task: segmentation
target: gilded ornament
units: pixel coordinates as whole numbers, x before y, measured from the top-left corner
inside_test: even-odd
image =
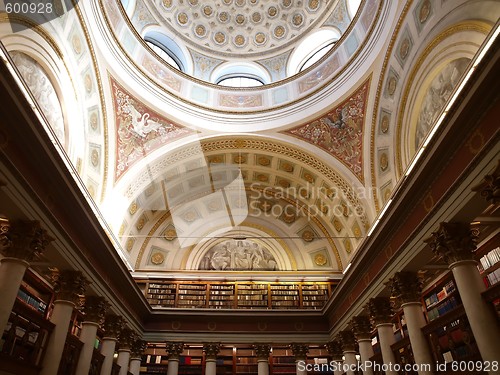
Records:
[[[361,230],[357,222],[356,222],[353,228],[353,233],[355,237],[361,237],[362,233],[361,234]]]
[[[291,163],[285,162],[281,164],[281,169],[285,171],[290,173],[293,172],[294,168],[294,167]]]
[[[271,162],[271,160],[269,158],[262,156],[258,158],[258,164],[262,166],[269,166]]]
[[[283,6],[285,7],[289,7],[291,5],[292,1],[290,0],[283,0],[282,3]]]
[[[271,17],[275,17],[277,15],[278,11],[276,7],[272,6],[268,8],[268,15]]]
[[[84,78],[84,84],[86,92],[89,93],[92,91],[93,83],[92,85],[92,80],[90,74],[86,74]]]
[[[300,26],[303,22],[303,16],[300,14],[294,14],[292,20],[293,25],[298,26]]]
[[[323,253],[319,253],[314,256],[314,260],[315,264],[319,266],[323,266],[327,264],[327,258]]]
[[[309,0],[308,5],[309,8],[313,10],[316,10],[319,6],[319,0]]]
[[[241,24],[240,25],[244,23],[245,21],[245,16],[241,14],[238,14],[235,19],[237,24]]]
[[[72,46],[74,51],[77,55],[81,54],[82,50],[82,46],[80,38],[77,34],[74,34],[72,37]]]
[[[314,233],[310,230],[305,230],[302,234],[302,236],[301,236],[304,241],[309,242],[313,241],[314,237]]]
[[[283,179],[279,179],[277,183],[277,185],[283,188],[289,188],[290,186],[290,182],[286,181],[288,180]]]
[[[93,112],[90,116],[89,123],[90,121],[90,125],[93,131],[97,130],[98,126],[98,117],[96,112]]]
[[[236,0],[236,5],[240,6],[244,6],[245,4],[245,0]]]
[[[285,32],[285,28],[282,26],[278,26],[274,29],[274,33],[275,37],[280,38],[282,38],[284,36]]]
[[[386,133],[388,132],[389,126],[389,119],[388,115],[384,114],[382,117],[381,124],[381,132],[385,134]]]
[[[425,0],[422,4],[419,13],[419,21],[420,23],[424,23],[427,20],[431,10],[431,4],[429,0]]]
[[[246,147],[247,143],[245,140],[241,139],[236,139],[234,142],[235,147],[239,149],[244,148]]]
[[[159,265],[163,263],[165,259],[164,255],[158,251],[151,256],[151,263],[153,263],[155,265]]]
[[[239,46],[241,46],[245,44],[245,37],[241,35],[237,35],[234,40],[236,45]]]
[[[234,163],[239,164],[246,163],[246,159],[247,160],[245,155],[235,155],[233,161],[234,159]]]
[[[137,211],[138,210],[138,206],[136,202],[134,200],[134,203],[133,201],[129,207],[129,211],[130,215],[134,215]]]
[[[185,25],[188,21],[188,17],[186,13],[179,13],[177,17],[178,22],[182,25]]]
[[[256,23],[260,22],[262,18],[262,15],[258,12],[254,12],[251,17],[252,21]]]
[[[273,205],[270,201],[262,201],[259,206],[264,212],[268,212],[272,209]]]
[[[164,238],[169,241],[173,241],[174,240],[176,236],[176,231],[172,228],[170,228],[166,230],[164,234]]]
[[[232,4],[232,1],[234,0],[223,0],[224,4],[228,5]]]
[[[195,212],[194,211],[190,211],[183,215],[184,220],[188,222],[192,222],[196,220],[197,218],[197,216]]]
[[[146,221],[145,217],[143,216],[141,216],[137,222],[136,225],[136,229],[138,230],[142,230],[144,228]]]
[[[94,148],[91,152],[91,163],[94,167],[98,167],[97,166],[99,162],[99,154],[97,150],[95,149]]]
[[[379,159],[380,164],[380,168],[382,172],[383,171],[387,170],[388,166],[388,156],[386,152],[383,152],[380,156],[380,161]]]
[[[303,177],[306,181],[310,183],[314,183],[314,176],[311,174],[307,172],[306,171],[303,175]]]
[[[189,0],[189,3],[193,6],[199,5],[198,4],[198,0]]]
[[[215,41],[220,44],[224,43],[226,39],[225,35],[221,32],[217,32],[214,37]]]
[[[263,182],[268,182],[269,180],[268,176],[264,174],[258,174],[256,177],[258,181]]]
[[[409,39],[407,38],[405,38],[402,42],[399,50],[400,56],[403,60],[404,59],[407,57],[409,51],[410,45]]]
[[[295,215],[296,214],[290,213],[292,214],[288,213],[285,212],[282,217],[283,221],[288,224],[290,224],[294,222],[296,218]]]
[[[131,252],[135,241],[135,239],[131,238],[129,238],[126,243],[126,248],[127,252]]]
[[[396,78],[391,76],[388,82],[388,90],[387,88],[389,95],[391,95],[392,96],[395,92],[397,84]]]
[[[198,25],[197,27],[196,25],[195,31],[197,35],[201,37],[205,35],[206,33],[206,28],[202,25]]]
[[[266,40],[265,34],[260,32],[256,34],[255,38],[255,42],[258,44],[263,44]]]
[[[212,7],[208,6],[204,6],[206,7],[203,7],[203,13],[207,16],[211,16],[213,12],[213,11]]]
[[[217,200],[213,200],[215,201],[211,201],[208,205],[208,208],[212,211],[216,211],[220,209],[221,207],[220,202]]]
[[[334,227],[337,231],[337,232],[341,232],[343,228],[342,224],[341,223],[338,219],[334,219],[333,223]]]
[[[352,249],[352,245],[350,240],[345,238],[344,243],[345,250],[348,254],[351,253]]]
[[[170,8],[172,5],[172,0],[162,0],[162,5],[166,8]]]

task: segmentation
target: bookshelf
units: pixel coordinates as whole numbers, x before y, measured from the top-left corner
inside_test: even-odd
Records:
[[[252,375],[257,373],[257,358],[254,349],[250,348],[242,347],[236,347],[235,362],[236,375]]]
[[[318,309],[322,308],[327,301],[329,297],[330,291],[330,285],[326,283],[316,283],[312,284],[306,284],[302,285],[302,307],[306,309]]]
[[[199,347],[189,347],[184,350],[183,354],[179,358],[179,368],[178,375],[200,375],[204,373],[204,369],[205,365],[204,360],[203,349],[200,345]]]
[[[269,305],[269,288],[268,284],[248,283],[236,283],[237,293],[237,307],[250,309],[257,308],[267,308]]]
[[[423,300],[426,311],[428,322],[432,321],[442,316],[451,311],[461,304],[460,298],[456,288],[455,283],[450,273],[429,291],[423,294]]]
[[[239,309],[321,309],[326,303],[337,282],[305,282],[301,283],[285,282],[252,282],[248,281],[206,282],[201,281],[191,282],[166,279],[162,280],[158,279],[150,280],[138,279],[136,281],[151,306],[156,309],[175,308]]]
[[[296,374],[296,365],[294,356],[291,349],[288,347],[280,347],[278,346],[273,348],[270,358],[270,373],[275,374],[285,375],[289,375]]]
[[[178,285],[177,306],[183,308],[193,308],[206,307],[207,301],[207,284],[190,284],[182,283]]]
[[[483,277],[483,281],[488,288],[497,284],[500,280],[500,247],[497,247],[479,258],[478,268],[480,272]]]
[[[274,309],[282,309],[299,308],[300,304],[300,289],[299,285],[295,284],[270,284],[271,300],[271,307]]]

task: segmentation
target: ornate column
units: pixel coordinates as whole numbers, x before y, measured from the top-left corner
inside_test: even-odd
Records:
[[[184,349],[184,343],[174,342],[166,342],[166,350],[168,357],[168,364],[167,375],[177,375],[179,366],[179,359]]]
[[[203,347],[203,351],[205,354],[205,360],[206,366],[205,371],[205,375],[216,375],[216,362],[217,354],[219,353],[220,349],[220,343],[206,343]]]
[[[146,350],[147,346],[146,342],[142,340],[135,340],[132,345],[131,350],[131,356],[129,368],[130,373],[134,375],[140,375],[141,359],[142,353]]]
[[[101,346],[101,352],[104,356],[104,360],[101,369],[100,375],[109,375],[111,374],[115,351],[117,339],[120,332],[124,326],[124,321],[122,317],[117,315],[111,314],[106,314],[103,326],[104,328],[104,335]]]
[[[479,192],[481,196],[485,198],[490,205],[490,206],[487,210],[488,213],[493,213],[497,210],[500,205],[500,160],[498,160],[497,165],[494,171],[490,174],[485,176],[482,181],[471,189],[472,191]]]
[[[338,338],[341,344],[343,354],[344,358],[344,365],[347,375],[354,375],[357,371],[356,345],[356,341],[353,332],[350,330],[344,330],[339,332]]]
[[[305,366],[307,362],[307,353],[309,352],[309,348],[308,345],[303,344],[291,343],[290,347],[295,358],[296,366],[296,374],[299,375],[306,375],[307,373]]]
[[[482,298],[481,294],[486,288],[477,267],[477,263],[473,258],[473,251],[476,247],[476,239],[467,223],[447,223],[443,222],[435,232],[425,242],[429,244],[433,252],[443,257],[451,269],[468,319],[483,361],[497,361],[500,357],[500,347],[497,342],[500,335],[500,330],[498,321],[491,307]]]
[[[426,324],[421,302],[422,284],[421,280],[415,272],[397,272],[392,279],[390,279],[389,284],[393,297],[397,299],[403,309],[405,317],[406,323],[415,363],[421,365],[430,365],[433,369],[433,359],[425,337],[421,330]],[[418,373],[421,375],[434,373],[432,371],[425,371],[426,366],[420,366]]]
[[[269,355],[271,351],[271,345],[269,344],[256,344],[254,347],[256,352],[258,368],[258,375],[269,375]]]
[[[84,295],[87,284],[87,282],[80,271],[65,270],[67,271],[56,272],[52,275],[56,296],[50,320],[55,326],[48,342],[40,373],[40,375],[52,375],[57,374],[60,362],[64,348],[74,307],[80,303]]]
[[[343,370],[343,355],[341,343],[337,340],[334,340],[327,343],[326,347],[329,353],[332,357],[332,359],[335,363],[334,371],[334,375],[342,375],[344,371]]]
[[[377,297],[375,298],[371,298],[367,306],[370,314],[370,318],[373,326],[377,329],[381,351],[384,364],[387,368],[386,375],[396,375],[399,373],[393,368],[396,363],[394,354],[392,351],[391,346],[395,341],[393,330],[393,325],[391,321],[393,313],[389,298],[385,297]]]
[[[138,335],[131,329],[127,328],[123,328],[120,332],[118,338],[118,347],[119,345],[117,363],[120,367],[119,375],[127,375],[129,368],[129,364],[131,353],[132,346]]]
[[[85,303],[83,311],[85,315],[79,340],[83,342],[83,346],[81,350],[75,375],[88,375],[92,359],[94,348],[97,331],[104,320],[105,314],[108,307],[108,303],[103,297],[95,296],[87,296],[85,299]]]
[[[364,315],[361,315],[352,317],[351,324],[352,330],[358,343],[361,362],[361,366],[363,370],[363,375],[373,375],[373,365],[370,359],[374,354],[371,339],[371,325],[369,317]]]
[[[0,261],[0,294],[2,301],[0,304],[0,333],[3,333],[7,324],[23,278],[26,270],[31,262],[37,254],[42,252],[49,243],[53,240],[40,226],[39,222],[35,221],[21,221],[10,223],[6,217],[0,217],[0,251],[4,257]]]

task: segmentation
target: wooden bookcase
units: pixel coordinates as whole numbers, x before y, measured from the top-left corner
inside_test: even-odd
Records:
[[[295,359],[293,355],[292,350],[287,346],[281,347],[277,346],[273,348],[270,358],[270,373],[272,374],[289,375],[296,374],[296,366]]]
[[[430,322],[444,315],[461,305],[461,300],[451,273],[449,273],[444,277],[429,290],[423,293],[423,304],[424,304],[428,322]]]
[[[236,347],[235,364],[235,373],[238,375],[252,375],[257,373],[257,358],[255,354],[255,350],[253,348],[245,347]]]
[[[337,282],[309,282],[305,283],[277,282],[272,283],[239,281],[231,282],[191,282],[172,280],[142,280],[136,280],[152,308],[160,309],[165,308],[198,308],[221,309],[320,309],[326,304]]]

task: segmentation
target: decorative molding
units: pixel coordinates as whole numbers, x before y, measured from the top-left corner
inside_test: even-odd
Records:
[[[184,350],[184,343],[180,342],[168,342],[167,341],[165,350],[166,350],[168,357],[169,360],[179,360],[180,355],[181,355]]]
[[[441,256],[445,262],[451,265],[456,262],[466,260],[473,260],[473,252],[476,248],[476,244],[477,238],[471,229],[469,223],[453,222],[442,222],[437,230],[428,238],[424,240],[430,247],[435,254]]]
[[[267,361],[269,357],[272,347],[270,344],[255,344],[254,347],[256,354],[257,359],[264,359]]]
[[[135,331],[129,328],[125,327],[120,330],[118,337],[118,345],[120,349],[127,350],[132,350],[134,343],[137,339],[138,335]]]
[[[113,314],[106,314],[103,325],[104,331],[104,337],[117,339],[122,329],[124,328],[125,322],[122,316],[117,315]]]
[[[205,354],[207,359],[216,359],[217,356],[220,351],[221,347],[221,343],[207,343],[203,344],[203,351]]]
[[[307,353],[309,352],[309,348],[307,344],[292,343],[290,346],[291,349],[296,361],[303,360],[307,359]]]
[[[393,312],[392,306],[389,297],[374,297],[376,298],[371,298],[366,306],[368,308],[372,325],[376,327],[377,325],[386,323],[390,323],[392,318]]]
[[[92,295],[85,297],[85,302],[83,308],[85,315],[85,321],[97,323],[100,325],[104,322],[107,309],[109,308],[109,304],[104,297],[96,296]]]
[[[54,269],[51,277],[55,293],[56,291],[56,300],[68,301],[74,303],[77,307],[81,306],[85,293],[88,282],[80,271],[66,270],[59,271]]]
[[[30,263],[39,254],[43,252],[48,244],[54,240],[52,237],[47,234],[47,231],[41,228],[40,222],[36,221],[17,221],[11,222],[6,218],[0,218],[0,252],[5,256],[20,259]]]
[[[497,162],[497,165],[494,171],[490,174],[486,175],[480,183],[470,189],[475,192],[479,192],[482,197],[486,199],[487,202],[495,206],[495,209],[500,203],[500,158]]]
[[[394,276],[389,280],[388,284],[391,290],[392,297],[397,299],[400,304],[412,302],[419,302],[423,296],[421,296],[422,290],[422,281],[416,272],[402,271],[404,272],[396,272]]]
[[[357,315],[359,316],[354,316],[351,320],[350,324],[353,332],[355,336],[358,341],[362,339],[371,339],[371,334],[372,328],[369,316],[365,315]]]

